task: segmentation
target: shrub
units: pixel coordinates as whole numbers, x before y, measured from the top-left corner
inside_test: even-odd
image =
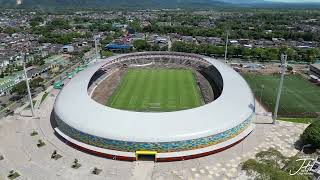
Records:
[[[255,159],[250,159],[246,161],[241,164],[241,169],[246,172],[250,179],[261,180],[307,180],[312,177],[306,174],[302,174],[290,175],[289,173],[291,169],[294,173],[301,165],[301,161],[297,162],[298,157],[292,157],[288,158],[283,155],[278,151],[274,149],[268,149],[270,150],[260,152],[256,155]]]
[[[39,135],[38,134],[38,132],[34,130],[33,130],[30,135],[33,136]]]
[[[311,124],[307,127],[301,136],[301,140],[302,140],[304,144],[312,144],[312,146],[316,148],[320,148],[320,120],[318,119]]]

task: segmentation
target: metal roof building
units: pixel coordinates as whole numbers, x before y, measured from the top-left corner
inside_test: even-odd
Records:
[[[124,44],[119,44],[109,43],[111,44],[107,44],[105,47],[106,49],[113,50],[129,50],[133,48],[132,45]]]

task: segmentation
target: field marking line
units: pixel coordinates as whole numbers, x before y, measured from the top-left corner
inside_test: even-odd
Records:
[[[190,77],[192,82],[193,94],[196,98],[194,98],[194,102],[195,104],[193,105],[198,106],[202,103],[198,102],[200,101],[199,90],[196,90],[195,86],[197,85],[196,83],[196,79],[194,74],[192,73],[194,72],[189,72],[191,73]]]
[[[120,82],[120,83],[113,93],[115,93],[116,93],[114,97],[112,99],[113,94],[111,96],[112,101],[110,105],[112,107],[118,98],[119,95],[123,84],[125,80],[126,82],[127,80],[127,76],[129,72],[130,71],[127,71],[124,76],[121,77]]]

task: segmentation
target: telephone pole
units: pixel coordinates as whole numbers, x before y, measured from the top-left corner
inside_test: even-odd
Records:
[[[273,123],[274,125],[277,118],[278,111],[280,99],[283,85],[283,83],[285,72],[287,57],[287,55],[286,54],[282,54],[281,57],[281,76],[278,89],[276,103],[274,111],[273,119]]]

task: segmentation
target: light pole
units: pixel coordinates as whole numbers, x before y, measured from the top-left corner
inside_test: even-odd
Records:
[[[260,102],[258,103],[262,104],[262,100],[261,102],[262,98],[262,94],[264,89],[264,85],[262,83],[261,87],[260,98]]]
[[[274,111],[273,119],[273,123],[274,125],[277,118],[277,116],[279,105],[280,100],[283,84],[283,83],[285,72],[287,57],[287,55],[286,54],[282,54],[281,57],[281,76],[279,84],[277,96],[276,103]]]
[[[31,109],[32,116],[34,117],[34,109],[32,99],[31,93],[30,89],[29,82],[27,74],[26,65],[26,58],[27,54],[26,51],[23,55],[23,66],[25,79],[28,93],[28,97]]]
[[[98,50],[98,44],[97,40],[98,42],[97,37],[98,39],[97,35],[94,35],[95,47],[95,60],[97,63],[98,59],[98,53],[99,55]]]
[[[227,30],[227,34],[225,46],[225,60],[224,58],[226,64],[227,62],[228,48],[229,37],[229,33]]]

